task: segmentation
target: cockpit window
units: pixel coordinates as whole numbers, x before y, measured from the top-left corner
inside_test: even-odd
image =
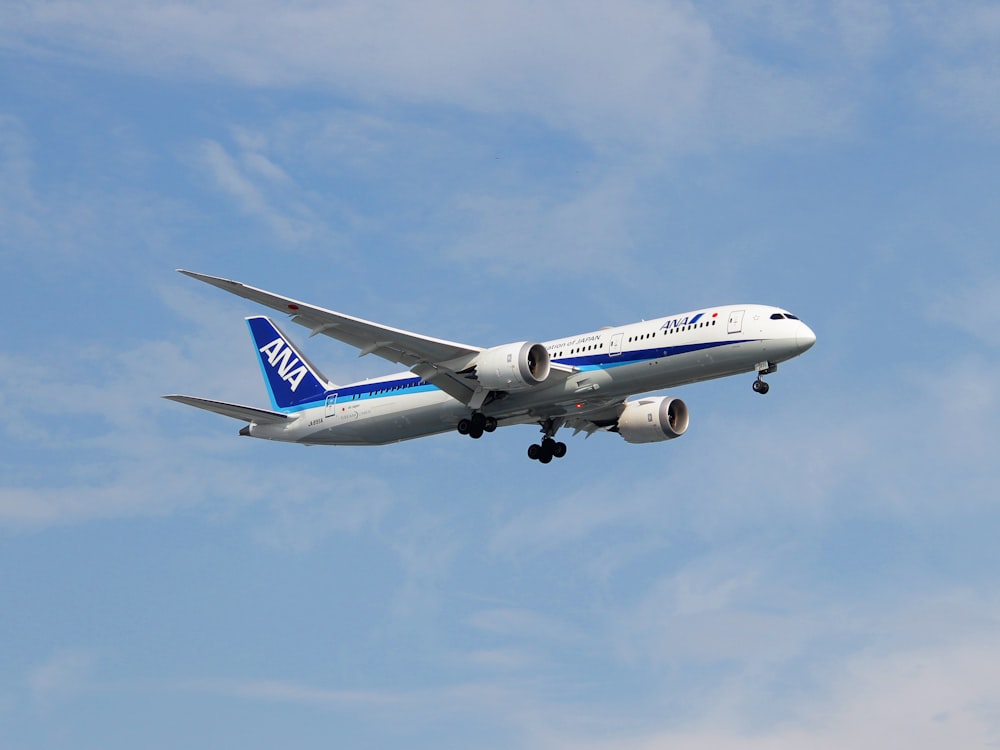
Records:
[[[770,317],[770,319],[775,320],[783,319],[785,316],[781,313],[773,313]]]
[[[796,316],[786,312],[785,316],[787,319],[796,320],[800,320]]]

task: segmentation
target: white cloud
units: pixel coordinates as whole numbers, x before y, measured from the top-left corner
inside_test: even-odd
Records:
[[[161,399],[160,395],[197,388],[196,392],[244,403],[260,403],[263,392],[243,322],[229,316],[225,302],[198,297],[179,282],[164,289],[163,300],[194,327],[186,334],[178,334],[176,326],[165,326],[169,338],[141,340],[126,348],[86,341],[31,357],[8,354],[0,355],[0,403],[5,411],[4,430],[12,442],[2,460],[11,464],[0,487],[0,526],[35,529],[101,519],[165,514],[212,499],[214,508],[227,503],[273,503],[273,519],[260,532],[260,541],[280,548],[305,549],[334,532],[355,533],[381,516],[389,503],[385,484],[377,479],[339,482],[335,493],[324,476],[296,476],[297,462],[256,463],[247,460],[247,450],[304,450],[296,446],[278,446],[235,439],[240,422],[202,413]],[[210,425],[209,432],[199,433],[190,425]],[[296,497],[310,497],[310,503],[296,503]]]
[[[755,141],[794,134],[830,132],[830,112],[844,109],[828,96],[829,83],[767,69],[721,49],[710,27],[690,3],[522,3],[482,6],[444,0],[429,4],[346,2],[331,6],[264,2],[205,5],[192,1],[170,5],[105,1],[44,3],[22,10],[11,19],[8,44],[33,44],[45,50],[68,49],[102,63],[127,61],[132,67],[152,72],[204,76],[206,72],[253,86],[333,88],[364,100],[438,103],[478,112],[526,114],[596,144],[648,145],[647,156],[706,143],[706,133]],[[756,88],[754,97],[744,95],[740,87],[750,81]]]
[[[559,499],[522,512],[500,525],[493,535],[488,548],[497,555],[516,557],[527,554],[537,554],[565,544],[581,542],[599,530],[622,526],[631,527],[643,525],[657,510],[656,494],[649,491],[649,487],[643,481],[623,492],[620,481],[616,480],[588,486],[570,493]]]
[[[332,709],[346,709],[364,707],[394,706],[404,700],[403,696],[387,692],[356,690],[335,690],[315,687],[289,681],[269,679],[251,680],[203,680],[180,685],[181,689],[194,692],[221,695],[271,703],[284,703]]]
[[[436,727],[456,716],[474,717],[479,732],[485,724],[513,734],[523,747],[649,750],[678,748],[789,749],[823,750],[847,747],[882,749],[888,736],[913,748],[978,747],[1000,740],[1000,686],[994,678],[1000,666],[1000,640],[996,635],[995,607],[980,601],[971,614],[945,597],[929,599],[927,613],[917,609],[890,612],[863,621],[863,626],[881,636],[849,651],[830,649],[830,641],[845,644],[842,619],[830,610],[817,617],[733,616],[724,624],[693,615],[688,633],[661,629],[664,642],[679,634],[674,648],[680,659],[706,660],[701,679],[690,681],[681,667],[664,671],[661,679],[643,681],[643,696],[632,699],[629,693],[609,697],[602,687],[553,661],[553,648],[540,655],[504,647],[470,652],[464,662],[491,675],[487,680],[424,685],[412,690],[321,686],[281,679],[201,680],[178,686],[182,691],[220,695],[268,703],[288,703],[331,711],[359,711],[370,721],[392,720],[396,727],[414,727],[429,721]],[[491,636],[536,631],[537,620],[532,613],[495,611],[482,622]],[[519,679],[514,675],[533,658],[535,676],[543,663],[546,679]],[[933,628],[924,627],[921,616],[937,609]],[[794,668],[783,672],[779,666],[794,656]],[[558,638],[563,628],[559,625],[545,637]],[[614,672],[601,673],[613,683],[621,676]],[[643,663],[642,670],[649,672],[656,666]]]
[[[749,554],[735,555],[713,550],[710,556],[694,560],[650,586],[636,603],[611,612],[610,635],[613,651],[626,663],[652,670],[681,669],[690,664],[731,664],[727,671],[758,673],[799,655],[820,630],[835,627],[833,621],[820,619],[807,611],[799,595],[790,596],[779,582],[766,580],[774,575],[770,568],[774,564],[766,550],[754,549]]]
[[[850,747],[862,750],[882,750],[888,744],[920,750],[937,750],[943,747],[982,747],[995,745],[1000,738],[1000,686],[994,678],[1000,666],[1000,641],[991,636],[954,644],[946,644],[922,650],[880,654],[862,654],[849,660],[838,676],[828,686],[829,692],[792,718],[768,727],[740,727],[741,720],[709,711],[704,720],[686,721],[679,726],[593,738],[593,734],[571,738],[545,733],[538,745],[596,750],[615,747],[624,750],[656,750],[725,748],[735,750],[832,750]]]
[[[296,480],[293,492],[274,495],[270,504],[273,518],[256,533],[256,538],[266,546],[277,549],[306,552],[336,532],[355,534],[376,526],[392,506],[390,488],[384,481],[368,476],[337,478],[335,486],[323,481]]]
[[[17,238],[35,234],[39,231],[38,220],[40,209],[32,184],[34,169],[31,140],[21,120],[17,117],[0,112],[0,235],[0,253],[17,252]]]
[[[97,661],[94,654],[80,651],[60,651],[52,655],[47,661],[31,668],[26,679],[32,700],[40,706],[49,707],[54,703],[71,698],[90,687],[92,682],[92,675]]]
[[[567,622],[532,611],[518,608],[503,607],[477,611],[466,620],[469,625],[481,631],[510,638],[532,640],[549,641],[554,645],[580,641],[584,637],[578,628]]]
[[[911,84],[917,97],[929,108],[947,117],[971,124],[983,133],[994,134],[1000,121],[1000,30],[1000,12],[995,3],[985,2],[954,3],[932,0],[914,6],[907,19],[920,40],[927,45],[927,53],[915,68]]]
[[[839,0],[832,6],[832,12],[837,24],[837,29],[844,49],[849,59],[857,66],[866,66],[888,50],[893,26],[893,11],[888,3],[875,0]]]
[[[411,507],[404,514],[406,520],[397,527],[383,530],[384,539],[398,558],[404,574],[403,587],[396,593],[392,611],[396,616],[408,619],[419,616],[434,608],[440,597],[443,584],[453,573],[452,566],[469,540],[464,534],[457,533],[451,522],[444,517]]]
[[[535,275],[600,273],[622,280],[639,273],[634,257],[636,243],[629,230],[635,219],[632,208],[637,200],[637,191],[628,177],[607,175],[567,198],[475,195],[459,196],[454,210],[468,218],[471,229],[448,251],[453,260],[486,270],[490,275],[523,278],[527,268]]]
[[[969,335],[981,341],[994,349],[1000,349],[1000,327],[985,323],[993,317],[997,301],[1000,297],[1000,276],[985,272],[977,278],[970,278],[966,284],[952,289],[939,291],[936,297],[931,299],[926,309],[929,319],[939,323],[957,327]]]
[[[440,729],[440,719],[453,720],[456,716],[467,720],[472,713],[479,718],[492,719],[501,726],[510,725],[513,712],[525,711],[526,702],[521,691],[491,683],[455,683],[438,686],[428,686],[413,690],[397,689],[336,689],[290,680],[262,678],[258,679],[206,679],[177,684],[175,688],[184,692],[219,695],[270,704],[286,703],[331,711],[350,711],[363,714],[373,721],[390,722],[394,731],[402,731],[429,722]]]
[[[81,278],[80,267],[87,273],[102,273],[108,276],[130,269],[134,281],[137,269],[155,259],[164,242],[190,214],[188,208],[162,193],[156,193],[128,179],[138,166],[128,146],[112,135],[113,146],[102,149],[96,171],[87,166],[87,178],[73,178],[74,167],[62,171],[45,169],[43,151],[50,148],[47,141],[37,141],[29,118],[0,114],[0,256],[8,256],[19,270],[27,268],[37,273],[33,286],[36,300],[42,299],[54,307],[58,300],[48,299],[58,284],[69,284]],[[106,179],[108,172],[114,173],[114,179]],[[67,294],[63,288],[59,302]]]
[[[303,200],[303,195],[284,170],[265,155],[255,151],[245,150],[236,158],[230,155],[220,143],[206,140],[200,145],[199,158],[219,189],[233,199],[244,213],[260,220],[285,244],[295,244],[307,241],[327,232],[322,222]]]

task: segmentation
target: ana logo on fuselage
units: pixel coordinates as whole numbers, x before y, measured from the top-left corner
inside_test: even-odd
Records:
[[[280,378],[288,383],[292,392],[295,392],[297,388],[307,373],[307,368],[295,355],[293,351],[280,337],[260,349],[261,354],[266,355],[269,365],[275,369]]]
[[[695,325],[704,315],[704,313],[699,313],[693,316],[686,316],[682,318],[677,318],[669,320],[662,326],[663,329],[678,328],[689,325]]]

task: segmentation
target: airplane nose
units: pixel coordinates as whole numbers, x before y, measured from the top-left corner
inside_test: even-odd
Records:
[[[796,343],[800,353],[804,352],[811,348],[816,343],[816,337],[813,331],[805,324],[800,322],[800,326],[796,336]]]

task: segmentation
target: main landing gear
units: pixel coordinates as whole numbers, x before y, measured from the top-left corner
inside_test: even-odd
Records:
[[[541,463],[546,464],[551,462],[553,458],[561,458],[567,454],[567,447],[565,443],[556,441],[552,438],[547,437],[542,440],[541,444],[533,444],[529,446],[527,453],[529,458],[533,460],[537,460]]]
[[[556,458],[563,458],[567,452],[567,444],[554,440],[555,434],[562,424],[562,420],[547,419],[541,423],[543,438],[540,443],[529,446],[528,451],[528,457],[546,465]],[[459,420],[456,430],[461,434],[476,439],[481,438],[484,433],[490,433],[496,430],[498,426],[496,418],[485,415],[479,412],[473,412],[470,417]]]
[[[489,417],[479,412],[474,412],[470,418],[464,418],[459,421],[457,427],[457,431],[463,435],[467,435],[472,438],[477,439],[481,438],[484,433],[492,433],[498,428],[498,421],[493,417]]]
[[[567,452],[566,443],[555,441],[554,436],[560,425],[550,418],[541,423],[542,431],[545,436],[540,444],[532,444],[528,449],[527,453],[529,458],[544,464],[550,463],[553,458],[563,458]]]

